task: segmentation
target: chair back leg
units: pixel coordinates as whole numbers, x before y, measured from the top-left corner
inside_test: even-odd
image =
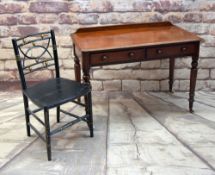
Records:
[[[49,111],[48,109],[44,109],[45,126],[46,141],[47,152],[48,160],[49,162],[51,159],[51,143],[50,134],[50,130],[49,115]]]
[[[29,122],[30,124],[30,116],[29,118],[30,115],[28,110],[29,106],[28,102],[28,98],[23,94],[24,108],[25,114],[26,124],[27,136],[31,137],[29,136],[31,136]]]

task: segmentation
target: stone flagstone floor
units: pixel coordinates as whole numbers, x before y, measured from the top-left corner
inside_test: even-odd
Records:
[[[88,129],[85,123],[80,123],[52,137],[52,153],[53,161],[47,161],[46,151],[44,143],[32,132],[32,137],[26,137],[25,123],[22,99],[20,92],[13,93],[5,92],[0,92],[0,175],[22,175],[26,174],[35,175],[168,175],[215,175],[215,92],[205,92],[201,91],[196,93],[196,101],[194,105],[195,114],[188,113],[188,93],[154,93],[150,92],[146,93],[104,93],[94,92],[93,97],[93,105],[95,132],[95,137],[90,139]],[[62,120],[60,124],[56,124],[55,111],[51,111],[51,116],[52,129],[70,119],[63,115]],[[76,105],[68,104],[63,107],[78,114],[84,111]],[[34,121],[32,122],[39,127],[39,124]],[[43,133],[43,127],[39,128]]]

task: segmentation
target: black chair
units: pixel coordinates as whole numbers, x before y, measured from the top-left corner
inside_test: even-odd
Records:
[[[27,135],[30,136],[30,128],[46,143],[48,160],[51,160],[51,139],[50,139],[52,135],[61,131],[81,121],[87,122],[90,132],[90,136],[93,137],[93,122],[92,107],[91,92],[91,88],[90,84],[84,83],[83,84],[75,81],[63,78],[60,78],[59,66],[57,49],[54,31],[52,29],[51,31],[29,35],[18,39],[12,39],[13,46],[16,58],[22,88],[26,121]],[[57,106],[56,114],[57,118],[57,122],[60,122],[60,112],[64,113],[75,118],[75,119],[60,127],[51,131],[50,129],[49,116],[49,109],[53,108]],[[36,71],[40,71],[46,69],[56,72],[54,78],[40,82],[35,85],[29,85],[26,78],[27,74],[31,74]],[[78,116],[61,109],[59,106],[68,102],[72,102],[85,107],[86,115],[82,116]],[[45,137],[31,124],[30,120],[30,116],[34,117],[35,119],[45,127]],[[28,101],[30,99],[38,108],[35,110],[30,110]],[[39,118],[36,113],[42,110],[44,111],[44,121]],[[81,95],[85,97],[85,103],[81,103],[79,99],[80,99]],[[38,56],[32,56],[35,52]]]

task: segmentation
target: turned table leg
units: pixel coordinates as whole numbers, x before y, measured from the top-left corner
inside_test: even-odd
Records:
[[[75,46],[73,46],[74,50],[74,65],[75,75],[75,79],[76,81],[81,82],[81,72],[80,65],[80,61],[78,57],[75,52]]]
[[[77,82],[81,82],[81,72],[80,65],[80,61],[77,55],[76,54],[75,49],[75,45],[73,45],[74,60],[74,67],[75,75],[75,79]],[[79,102],[82,100],[79,98],[78,101]]]
[[[175,62],[175,58],[170,58],[169,61],[169,92],[173,92],[172,89],[173,89],[174,75]]]
[[[189,109],[192,114],[193,112],[193,105],[195,92],[196,82],[197,74],[198,70],[197,66],[198,68],[198,58],[200,57],[196,56],[192,56],[191,70],[190,79],[190,86],[189,101]]]

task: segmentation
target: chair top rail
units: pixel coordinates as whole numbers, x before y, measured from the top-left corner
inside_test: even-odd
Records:
[[[32,37],[40,35],[42,36],[43,35],[50,34],[50,31],[46,32],[42,32],[34,34],[30,34],[20,38],[14,40],[19,41],[25,39],[29,37]]]
[[[18,47],[20,47],[30,44],[41,41],[46,40],[47,40],[51,39],[51,35],[50,37],[43,37],[36,39],[31,40],[26,42],[25,39],[27,38],[21,40],[24,42],[20,44],[18,44]],[[19,39],[19,41],[20,41],[20,40]]]

